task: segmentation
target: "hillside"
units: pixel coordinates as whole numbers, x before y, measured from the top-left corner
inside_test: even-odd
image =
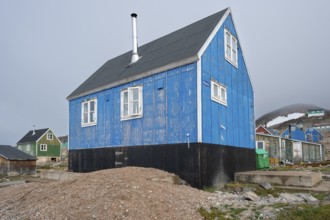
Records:
[[[294,105],[289,105],[275,110],[266,114],[263,115],[256,120],[256,126],[263,125],[276,118],[279,116],[287,116],[288,114],[295,113],[302,113],[306,114],[309,110],[316,109],[322,109],[322,107],[310,104],[292,104]]]
[[[295,105],[290,105],[273,111],[262,116],[256,120],[256,126],[262,125],[266,125],[279,131],[279,133],[283,132],[290,124],[294,124],[300,127],[305,130],[314,125],[325,124],[330,124],[330,111],[326,109],[326,115],[322,117],[307,117],[307,111],[315,109],[323,109],[323,108],[315,105],[301,104],[293,104]],[[319,142],[325,147],[326,160],[330,160],[330,130],[325,130],[320,132],[322,133],[324,139]],[[297,115],[297,118],[292,117]],[[275,121],[277,123],[271,123]]]

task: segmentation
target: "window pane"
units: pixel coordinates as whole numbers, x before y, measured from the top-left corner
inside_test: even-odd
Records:
[[[95,107],[95,101],[91,101],[90,104],[90,111],[94,111]]]
[[[218,86],[214,84],[213,85],[213,93],[215,98],[219,98],[218,90]]]
[[[88,123],[88,112],[87,112],[83,114],[83,123]]]
[[[124,104],[123,108],[123,112],[124,116],[127,116],[128,114],[128,104]]]
[[[93,122],[95,122],[95,116],[94,112],[90,112],[90,123]]]
[[[230,35],[227,31],[226,34],[226,43],[227,45],[231,45],[231,40]]]
[[[133,108],[132,113],[136,115],[137,114],[139,114],[139,102],[138,101],[134,101],[133,104]]]
[[[84,103],[83,106],[83,113],[89,112],[88,111],[88,103]]]
[[[233,51],[232,56],[232,60],[235,64],[237,62],[236,55],[237,57],[236,53],[237,52],[233,50],[232,53]]]
[[[139,90],[137,87],[136,89],[132,89],[132,96],[134,101],[139,100]]]
[[[123,100],[124,104],[127,104],[128,102],[128,91],[125,91],[124,94]]]
[[[227,58],[231,59],[231,48],[228,46],[227,45],[226,56]]]
[[[226,101],[226,90],[223,88],[221,88],[221,99],[222,101]]]
[[[232,40],[232,47],[233,51],[237,51],[237,43],[235,39],[233,37]]]

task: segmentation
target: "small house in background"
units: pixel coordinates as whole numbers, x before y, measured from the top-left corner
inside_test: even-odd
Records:
[[[256,128],[256,133],[260,133],[272,135],[277,135],[279,134],[278,130],[277,130],[273,128],[267,127],[260,125]]]
[[[298,164],[302,162],[307,163],[311,163],[324,161],[324,147],[320,144],[306,141],[296,140],[291,139],[279,136],[266,134],[262,133],[256,133],[256,149],[260,149],[265,150],[269,153],[269,157],[271,161],[277,161],[270,165],[275,165],[281,162],[284,163],[289,162],[287,163]]]
[[[314,110],[309,110],[307,114],[308,117],[320,117],[325,116],[325,112],[326,113],[324,109],[316,109]]]
[[[321,133],[316,129],[314,127],[310,127],[306,130],[305,134],[306,132],[306,141],[310,142],[314,142],[319,143],[322,138],[323,138]]]
[[[269,135],[272,133],[264,126],[260,125],[256,128],[256,133],[270,134]]]
[[[58,138],[61,142],[61,160],[66,160],[68,157],[68,135],[64,135],[66,136],[59,136]]]
[[[0,145],[0,174],[4,175],[8,175],[13,173],[16,174],[28,174],[30,175],[35,174],[36,170],[36,157],[30,155],[9,145]]]
[[[288,128],[283,131],[281,135],[284,138],[293,139],[295,140],[306,141],[306,135],[304,131],[297,126],[295,125],[289,125]]]
[[[137,48],[136,14],[132,14],[133,50],[123,54],[108,61],[68,96],[69,104],[69,169],[80,172],[85,172],[121,166],[138,166],[159,168],[176,174],[193,186],[198,187],[211,186],[219,183],[234,180],[234,172],[254,170],[256,165],[255,154],[254,93],[241,45],[233,19],[231,10],[228,8]]]
[[[44,163],[53,161],[55,162],[60,160],[61,154],[61,142],[56,136],[50,128],[46,128],[44,129],[32,130],[28,132],[22,139],[17,142],[17,148],[28,154],[32,156],[37,157],[37,164]]]

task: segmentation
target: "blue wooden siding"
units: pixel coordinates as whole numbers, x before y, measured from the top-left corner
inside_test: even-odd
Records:
[[[314,142],[318,143],[321,139],[322,141],[322,136],[320,132],[317,130],[313,128],[308,128],[306,131],[306,140],[310,142]]]
[[[282,137],[287,138],[285,137],[290,137],[292,139],[297,140],[306,141],[306,137],[305,132],[301,130],[301,129],[294,125],[292,125],[291,128],[291,136],[289,133],[289,128],[288,128],[282,133]]]
[[[92,148],[116,146],[133,146],[157,144],[180,143],[187,143],[187,134],[189,134],[189,142],[197,142],[197,131],[196,74],[196,63],[187,65],[123,85],[96,93],[77,99],[71,100],[69,104],[69,133],[70,149]],[[138,85],[143,85],[143,118],[121,121],[120,118],[120,93],[122,89]],[[97,97],[97,125],[88,127],[81,127],[81,104],[84,100]]]
[[[225,59],[224,40],[224,28],[228,29],[237,40],[236,32],[232,22],[231,16],[228,16],[224,23],[215,36],[203,54],[201,62],[202,70],[202,142],[249,148],[255,148],[255,142],[254,109],[254,95],[253,90],[243,58],[241,49],[238,41],[238,69]],[[215,80],[227,88],[227,106],[223,105],[211,100],[211,80]]]

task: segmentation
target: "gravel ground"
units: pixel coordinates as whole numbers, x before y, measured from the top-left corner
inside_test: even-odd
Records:
[[[127,168],[111,169],[87,173],[70,180],[47,183],[31,183],[20,185],[0,188],[1,201],[0,202],[0,219],[202,219],[197,210],[200,207],[207,206],[208,198],[211,194],[188,186],[173,184],[176,180],[176,176],[166,172],[150,168],[125,167]]]
[[[202,207],[209,212],[211,207],[215,207],[222,211],[230,219],[235,212],[234,219],[276,219],[276,215],[283,210],[282,205],[276,208],[280,203],[286,206],[304,203],[319,204],[318,200],[309,194],[299,193],[281,193],[275,198],[271,195],[260,197],[253,192],[253,188],[244,188],[238,192],[218,191],[211,193],[180,184],[181,180],[173,174],[151,168],[126,167],[122,168],[105,170],[82,174],[63,172],[69,180],[53,181],[46,183],[38,182],[16,185],[0,188],[0,219],[101,219],[198,219],[203,219],[197,210]],[[46,179],[37,179],[41,181]]]

